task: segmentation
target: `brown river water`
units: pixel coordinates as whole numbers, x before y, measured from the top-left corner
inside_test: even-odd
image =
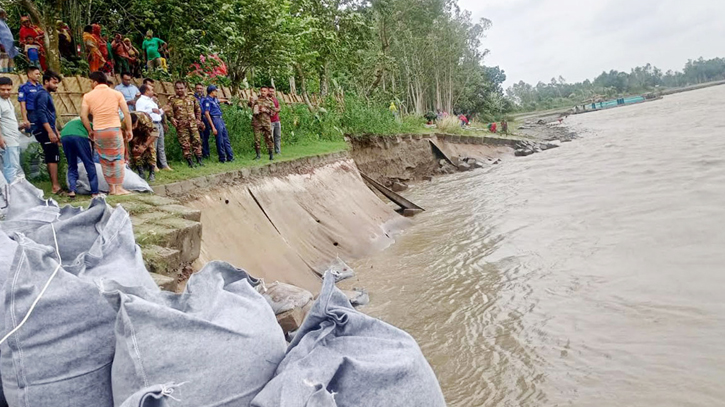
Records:
[[[564,123],[583,137],[556,149],[522,158],[510,158],[488,169],[442,177],[406,190],[407,197],[427,209],[391,248],[371,258],[351,264],[359,271],[357,285],[371,292],[371,302],[364,311],[404,329],[416,338],[438,377],[449,406],[725,406],[725,118],[725,85],[671,96],[644,104],[571,117]]]

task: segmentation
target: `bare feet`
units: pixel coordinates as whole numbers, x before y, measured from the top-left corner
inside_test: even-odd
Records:
[[[170,171],[174,171],[171,167],[167,165],[164,169],[163,167],[163,170]]]
[[[121,186],[118,186],[116,189],[116,195],[127,195],[132,194],[132,192],[125,189]]]
[[[115,196],[128,195],[133,193],[125,189],[120,185],[111,185],[110,188],[109,195]]]

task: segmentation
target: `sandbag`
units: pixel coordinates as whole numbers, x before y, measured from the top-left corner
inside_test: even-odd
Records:
[[[130,191],[141,192],[152,192],[152,189],[146,181],[128,167],[124,167],[124,173],[123,188]],[[90,195],[91,191],[90,184],[87,173],[84,166],[79,163],[78,168],[78,179],[76,189],[76,193],[83,195]],[[99,191],[105,193],[109,193],[109,186],[104,177],[100,163],[95,163],[98,182]],[[70,187],[68,180],[68,176],[66,173],[66,184]]]
[[[58,246],[65,270],[92,283],[103,278],[111,278],[122,284],[132,286],[143,286],[156,291],[160,290],[145,267],[140,249],[136,244],[130,217],[122,206],[111,208],[101,197],[92,201],[88,209],[80,211],[73,216],[63,216],[51,225],[45,225],[25,234],[26,238],[40,244],[55,247],[55,240],[53,236],[53,227],[56,233]]]
[[[335,281],[337,282],[354,277],[355,274],[353,269],[348,266],[343,260],[337,257],[327,269],[325,273],[331,273],[335,277]]]
[[[184,293],[154,292],[139,287],[130,288],[109,280],[102,283],[102,293],[118,312],[116,327],[116,349],[112,371],[114,401],[118,406],[138,391],[153,385],[178,382],[172,405],[180,407],[229,406],[246,406],[271,378],[278,364],[284,356],[286,344],[283,333],[267,301],[251,286],[257,282],[244,271],[222,262],[210,262],[200,271],[191,276]]]
[[[3,378],[3,388],[9,404],[14,407],[52,406],[113,406],[111,386],[111,366],[115,346],[114,325],[117,315],[99,293],[98,286],[101,279],[110,279],[131,285],[141,285],[146,289],[159,291],[144,266],[135,243],[128,214],[121,208],[112,209],[99,199],[88,209],[56,221],[53,225],[47,224],[25,235],[18,233],[12,236],[18,246],[2,295],[5,332],[12,330],[20,323],[58,265],[58,259],[53,231],[55,226],[59,252],[63,263],[25,325],[0,346],[0,372]]]
[[[24,178],[20,178],[11,183],[4,191],[5,195],[1,201],[7,205],[2,222],[0,222],[0,229],[10,236],[17,232],[25,232],[50,223],[58,219],[60,215],[60,209],[56,201],[43,199],[43,192],[31,184]]]
[[[176,385],[172,384],[165,385],[156,385],[140,390],[127,399],[120,407],[169,407],[167,400],[168,397],[173,397],[173,393]]]
[[[7,280],[7,276],[11,267],[17,247],[17,243],[10,239],[5,233],[0,230],[0,291]],[[1,386],[1,373],[0,375],[0,407],[6,407],[7,403]],[[4,334],[4,322],[2,318],[0,318],[0,333]],[[3,301],[0,301],[0,316],[4,315],[4,305]]]
[[[443,407],[445,403],[440,387],[434,374],[414,339],[403,331],[355,310],[341,291],[335,287],[335,277],[330,273],[326,273],[321,293],[291,343],[284,359],[280,364],[274,377],[251,403],[253,407],[299,406],[312,407],[351,406],[359,407],[396,406],[418,406]]]

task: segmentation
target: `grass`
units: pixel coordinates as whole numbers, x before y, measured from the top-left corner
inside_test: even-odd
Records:
[[[189,168],[185,162],[177,161],[172,161],[169,163],[174,171],[161,171],[156,174],[156,181],[152,185],[161,185],[198,177],[233,171],[246,167],[250,167],[267,165],[271,162],[284,162],[315,155],[332,153],[346,150],[348,147],[346,142],[342,140],[335,141],[320,141],[308,143],[302,143],[289,146],[283,146],[282,155],[276,155],[274,161],[270,161],[266,154],[266,148],[263,148],[262,159],[257,161],[253,160],[255,154],[251,152],[240,152],[235,153],[235,161],[228,163],[219,163],[213,154],[211,160],[205,160],[204,167]]]
[[[275,162],[283,162],[316,155],[333,153],[347,150],[348,146],[346,142],[341,141],[320,141],[312,143],[302,143],[290,146],[283,146],[282,154],[275,157],[273,162],[263,155],[262,160],[257,161],[253,160],[255,154],[247,153],[236,154],[234,162],[222,164],[214,160],[205,160],[205,167],[189,168],[187,164],[179,161],[169,161],[174,171],[161,171],[157,173],[156,180],[150,186],[167,184],[203,176],[235,171],[247,167],[263,166]],[[53,196],[51,182],[46,180],[35,181],[31,182],[37,187],[43,190],[46,197],[51,197],[61,204],[71,204],[75,206],[86,206],[92,200],[90,196],[79,195],[73,200],[67,197]],[[107,202],[113,205],[135,200],[134,195],[125,196],[107,196]],[[65,187],[65,180],[60,183]]]

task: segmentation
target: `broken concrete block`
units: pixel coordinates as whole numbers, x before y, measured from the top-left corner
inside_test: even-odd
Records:
[[[153,245],[148,245],[142,248],[143,257],[147,268],[150,272],[174,278],[178,277],[179,272],[183,264],[181,260],[181,254],[179,250]]]
[[[406,190],[407,188],[408,190],[408,185],[405,184],[401,182],[393,182],[391,188],[394,192],[401,192]]]
[[[173,278],[154,273],[149,273],[153,279],[156,284],[163,290],[168,291],[175,292],[177,287],[177,282],[175,278]]]
[[[276,316],[279,324],[282,328],[285,333],[296,331],[301,325],[305,318],[305,314],[302,308],[295,308],[285,312]]]
[[[196,209],[190,208],[181,205],[174,204],[170,205],[159,206],[157,209],[173,216],[179,217],[190,221],[199,222],[201,219],[201,211]]]

